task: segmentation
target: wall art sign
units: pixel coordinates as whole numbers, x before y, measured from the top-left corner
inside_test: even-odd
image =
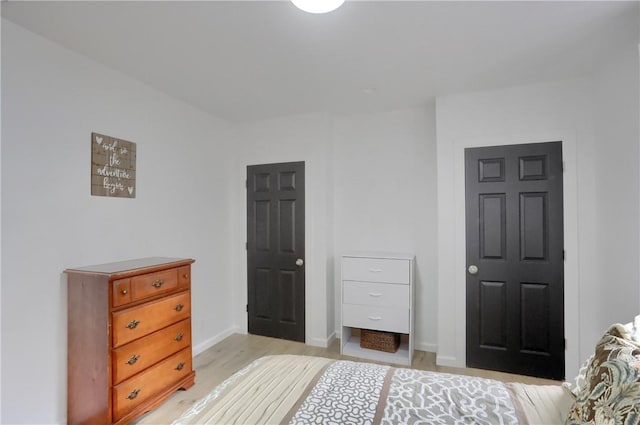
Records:
[[[96,133],[92,133],[91,139],[92,151],[91,182],[91,195],[96,196],[118,197],[123,198],[136,198],[136,144],[131,142]]]

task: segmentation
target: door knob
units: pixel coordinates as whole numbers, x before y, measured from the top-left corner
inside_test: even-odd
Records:
[[[478,267],[475,265],[470,265],[468,268],[468,273],[474,275],[478,273]]]
[[[303,265],[304,263],[303,259],[299,258],[298,258],[295,263],[299,267]]]

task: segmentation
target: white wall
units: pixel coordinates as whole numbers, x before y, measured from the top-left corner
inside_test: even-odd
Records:
[[[340,325],[340,255],[349,251],[382,251],[413,252],[416,256],[416,293],[415,340],[417,349],[435,351],[437,340],[437,252],[435,104],[421,109],[411,109],[381,113],[336,117],[334,128],[334,152],[335,276],[336,327]]]
[[[246,331],[246,210],[244,181],[247,165],[273,162],[306,161],[307,343],[326,346],[339,323],[339,254],[351,250],[414,251],[417,259],[416,343],[418,349],[437,350],[439,362],[464,365],[464,223],[461,205],[461,153],[464,146],[563,139],[568,170],[565,177],[567,278],[568,372],[589,353],[595,338],[611,321],[626,321],[630,313],[639,311],[640,295],[637,279],[640,177],[633,160],[638,158],[638,56],[621,52],[591,77],[579,80],[444,97],[424,108],[336,117],[318,113],[231,126],[2,20],[2,140],[1,163],[2,204],[1,289],[2,423],[64,423],[66,408],[66,287],[62,272],[65,268],[152,255],[193,257],[194,351],[199,352],[235,330]],[[89,196],[90,134],[94,130],[138,143],[137,199],[111,199]]]
[[[236,158],[231,180],[235,182],[232,206],[234,237],[235,243],[232,247],[235,260],[234,273],[234,306],[236,322],[246,333],[247,319],[245,308],[247,297],[246,251],[244,245],[246,238],[246,191],[244,185],[247,165],[300,161],[305,161],[305,218],[306,326],[306,342],[311,345],[326,346],[332,336],[327,333],[330,309],[327,294],[331,294],[327,286],[331,276],[328,268],[331,237],[333,226],[330,211],[330,182],[328,158],[331,139],[331,122],[327,114],[310,114],[256,122],[240,126]]]
[[[577,262],[578,244],[576,226],[577,221],[576,180],[577,167],[576,144],[583,146],[593,143],[592,139],[577,136],[576,124],[589,123],[585,90],[589,89],[585,81],[547,84],[439,98],[437,102],[438,171],[439,272],[438,364],[460,366],[465,366],[465,268],[464,175],[464,147],[526,143],[562,140],[565,165],[564,187],[565,247],[567,254],[565,265],[565,301],[566,333],[568,342],[567,365],[569,370],[578,363],[577,326],[577,322],[571,315],[577,315],[576,299],[578,291]],[[590,210],[579,216],[585,221]]]
[[[596,140],[594,179],[597,196],[596,210],[598,231],[592,260],[597,259],[598,266],[593,269],[597,286],[585,287],[584,294],[589,300],[593,300],[593,306],[582,314],[585,327],[582,348],[591,350],[607,325],[613,322],[630,322],[636,314],[640,313],[640,281],[638,275],[640,216],[638,193],[640,189],[638,167],[639,145],[640,134],[638,116],[639,107],[638,56],[637,45],[632,44],[614,53],[593,76],[594,135]]]
[[[227,180],[231,170],[228,161],[235,132],[227,124],[34,35],[6,21],[2,22],[2,351],[2,423],[64,423],[66,414],[66,286],[63,269],[146,256],[193,257],[193,345],[203,348],[233,328],[232,307],[227,301],[232,295],[228,257],[230,192]],[[131,200],[90,196],[90,134],[94,131],[137,142],[137,197]]]
[[[465,362],[464,291],[465,272],[463,155],[465,147],[562,140],[565,165],[565,247],[567,251],[565,266],[565,331],[567,339],[567,377],[573,377],[580,362],[590,354],[599,335],[612,322],[628,322],[638,308],[639,286],[637,276],[638,242],[638,106],[637,53],[624,49],[592,77],[578,80],[443,97],[437,100],[439,262],[438,363],[462,366]]]
[[[250,123],[241,127],[234,181],[239,182],[234,189],[235,240],[243,242],[235,245],[236,265],[235,270],[236,294],[234,303],[239,325],[246,331],[246,253],[243,246],[246,236],[246,204],[244,182],[247,165],[295,161],[306,161],[306,233],[307,343],[322,346],[330,343],[340,322],[340,253],[352,250],[411,251],[417,255],[417,295],[416,340],[418,349],[436,350],[436,260],[435,146],[434,105],[428,108],[403,110],[384,113],[337,116],[318,114],[303,115]]]
[[[246,164],[304,160],[306,164],[307,198],[307,343],[324,346],[333,339],[339,313],[335,252],[359,248],[413,250],[418,256],[418,311],[417,319],[418,347],[434,350],[435,340],[435,160],[434,108],[335,118],[322,114],[289,117],[233,127],[13,25],[3,20],[2,120],[7,123],[2,130],[3,210],[2,341],[4,365],[19,362],[33,365],[27,377],[16,369],[3,372],[2,383],[14,390],[3,393],[3,422],[28,423],[64,422],[66,407],[66,284],[62,271],[67,268],[145,256],[180,256],[196,258],[193,274],[194,352],[201,351],[231,332],[246,330],[246,251],[246,212],[244,184]],[[94,131],[137,142],[137,199],[131,200],[89,196],[90,133]],[[378,200],[369,199],[363,178],[377,185]],[[23,319],[19,328],[10,319],[19,315]],[[336,217],[340,220],[340,233],[333,231]],[[38,410],[29,407],[31,400],[39,400]],[[367,154],[359,159],[353,154],[360,149]],[[368,226],[379,230],[365,236]],[[367,201],[357,206],[352,199]],[[369,208],[379,202],[376,212]]]

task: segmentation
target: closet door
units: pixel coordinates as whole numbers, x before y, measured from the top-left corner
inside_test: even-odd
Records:
[[[467,311],[467,366],[563,380],[565,374],[564,314],[563,205],[562,142],[545,143],[465,149],[466,177]]]
[[[304,162],[247,166],[247,229],[248,327],[249,333],[298,341],[305,341],[305,202]]]

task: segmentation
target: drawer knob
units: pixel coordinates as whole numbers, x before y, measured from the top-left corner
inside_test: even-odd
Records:
[[[184,273],[186,274],[183,274],[183,278],[186,279],[190,278],[189,277],[188,273]]]
[[[132,329],[132,330],[136,328],[140,322],[141,321],[137,320],[134,319],[126,325],[127,328]]]
[[[180,341],[183,339],[184,335],[183,333],[180,333],[176,335],[174,339],[179,342]]]
[[[126,295],[128,293],[127,289],[124,289],[120,292],[124,295]]]
[[[156,288],[160,288],[164,283],[165,282],[161,279],[155,281],[151,284]]]
[[[131,356],[126,363],[130,365],[131,365],[135,364],[140,357],[140,356],[141,355],[135,354]]]
[[[132,400],[136,398],[141,390],[139,389],[134,389],[127,397],[127,399]]]
[[[185,365],[185,363],[181,362],[177,364],[176,370],[178,370],[179,371],[183,369]]]
[[[179,312],[184,308],[184,305],[182,304],[178,304],[175,306],[175,310]]]

